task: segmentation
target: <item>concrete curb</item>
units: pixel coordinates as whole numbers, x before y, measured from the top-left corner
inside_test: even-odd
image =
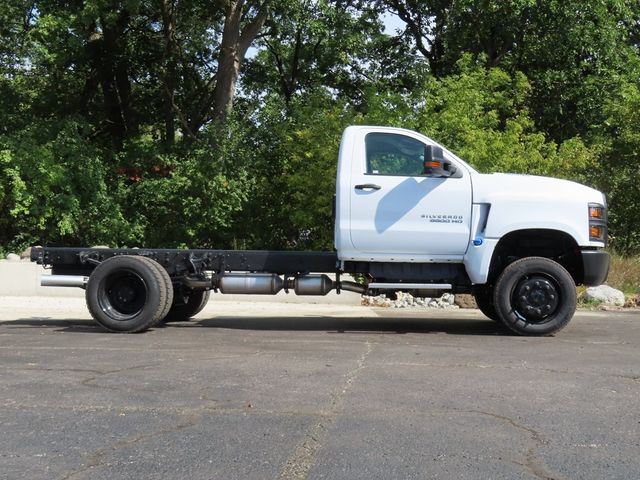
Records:
[[[84,297],[84,290],[77,288],[47,287],[40,287],[41,276],[50,275],[51,271],[45,269],[41,266],[26,260],[16,261],[0,260],[0,296],[46,296],[69,297]]]

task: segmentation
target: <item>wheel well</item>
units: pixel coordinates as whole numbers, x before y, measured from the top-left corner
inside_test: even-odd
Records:
[[[521,258],[535,256],[549,258],[559,263],[570,273],[576,284],[582,283],[584,275],[580,252],[577,242],[568,233],[556,230],[540,229],[530,229],[510,232],[501,238],[494,251],[489,270],[489,282],[493,283],[507,265]]]

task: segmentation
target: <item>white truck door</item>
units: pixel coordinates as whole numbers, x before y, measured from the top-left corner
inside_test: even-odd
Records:
[[[470,173],[464,167],[445,154],[446,159],[452,161],[457,170],[453,176],[445,178],[434,178],[423,175],[425,142],[420,135],[407,131],[398,132],[361,129],[353,151],[350,186],[350,229],[351,241],[355,251],[370,254],[431,256],[435,258],[456,257],[464,254],[469,244],[472,201]]]

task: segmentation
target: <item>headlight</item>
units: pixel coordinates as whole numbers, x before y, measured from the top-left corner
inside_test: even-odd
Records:
[[[588,204],[589,226],[589,239],[592,241],[602,242],[606,244],[607,238],[607,226],[606,209],[604,205],[593,203]]]

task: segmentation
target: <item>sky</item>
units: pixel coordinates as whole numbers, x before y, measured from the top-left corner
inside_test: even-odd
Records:
[[[381,17],[381,18],[384,23],[385,27],[385,33],[389,35],[395,35],[397,32],[397,30],[403,30],[406,24],[396,15],[391,13],[387,13]]]

